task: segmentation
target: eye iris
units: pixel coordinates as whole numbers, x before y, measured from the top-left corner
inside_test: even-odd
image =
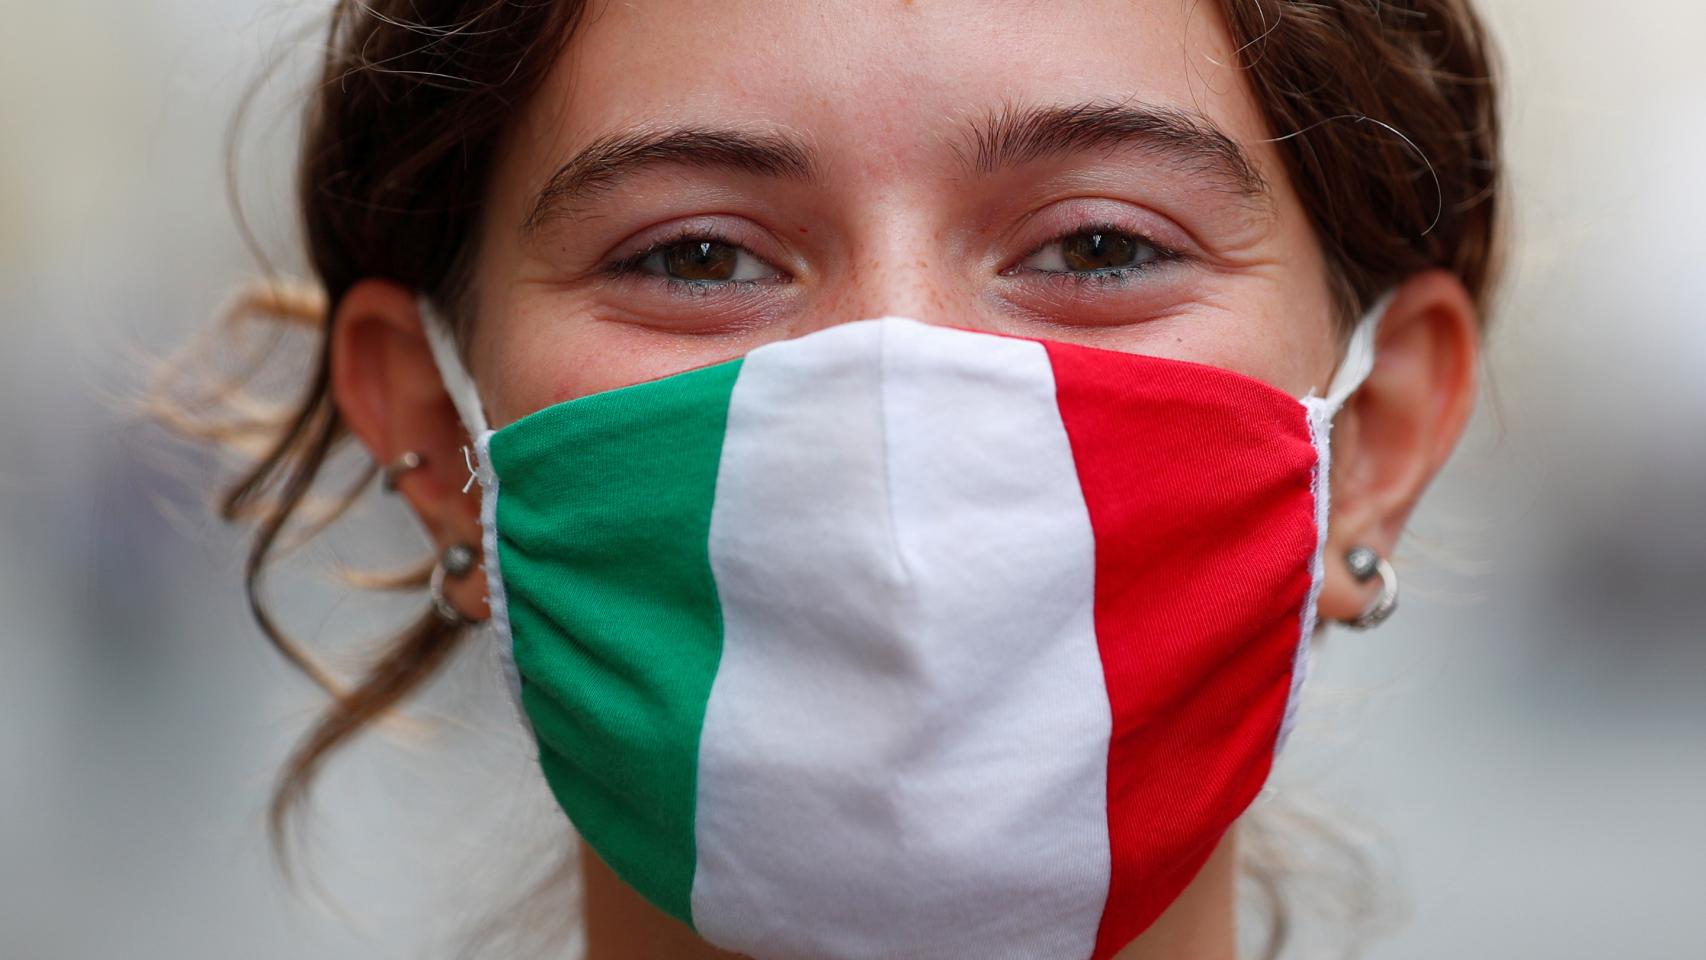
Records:
[[[712,241],[692,240],[669,245],[663,252],[665,268],[669,275],[677,279],[692,281],[726,281],[735,273],[737,250],[730,245]]]
[[[1062,240],[1063,257],[1068,267],[1074,270],[1095,270],[1131,266],[1141,253],[1145,244],[1126,234],[1098,232],[1084,232]]]

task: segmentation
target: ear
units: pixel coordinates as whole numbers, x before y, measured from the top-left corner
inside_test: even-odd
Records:
[[[1374,369],[1338,414],[1331,433],[1330,522],[1325,561],[1326,575],[1318,606],[1321,621],[1355,618],[1379,591],[1378,579],[1357,584],[1344,561],[1347,550],[1363,544],[1390,559],[1415,505],[1456,446],[1474,405],[1480,355],[1479,320],[1474,303],[1456,274],[1437,269],[1415,274],[1399,286],[1378,327]]]
[[[422,466],[399,474],[396,488],[416,513],[438,553],[454,542],[480,550],[479,491],[477,485],[462,492],[470,476],[463,447],[473,448],[434,363],[413,291],[389,281],[368,278],[354,285],[339,302],[332,319],[330,354],[332,395],[342,417],[377,462],[385,465],[410,450],[422,456]],[[468,617],[480,618],[488,615],[483,569],[478,567],[463,577],[445,580],[445,598]]]

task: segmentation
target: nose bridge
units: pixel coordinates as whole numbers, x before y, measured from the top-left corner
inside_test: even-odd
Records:
[[[892,196],[887,203],[873,206],[850,227],[846,260],[826,270],[824,308],[801,320],[801,333],[831,325],[889,315],[907,316],[927,323],[957,322],[967,295],[963,268],[954,263],[943,236],[945,228],[934,220],[923,205]]]

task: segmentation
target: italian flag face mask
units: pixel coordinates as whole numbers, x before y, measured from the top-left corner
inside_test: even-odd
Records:
[[[477,449],[491,620],[547,783],[582,837],[627,884],[714,945],[758,958],[1107,959],[1147,928],[1181,892],[1259,790],[1293,724],[1322,582],[1331,417],[1369,371],[1379,306],[1359,326],[1327,396],[1298,398],[1245,375],[1200,364],[884,317],[842,324],[752,350],[745,357],[559,403],[491,431],[445,324],[423,303],[435,357]]]

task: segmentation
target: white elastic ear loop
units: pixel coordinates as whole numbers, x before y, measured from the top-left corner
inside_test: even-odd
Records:
[[[478,441],[490,431],[474,382],[460,359],[454,335],[446,319],[437,312],[427,297],[423,295],[417,298],[417,305],[433,357],[445,387],[451,398],[461,420],[473,440]]]
[[[1337,410],[1343,403],[1363,382],[1373,369],[1375,357],[1374,343],[1379,324],[1395,295],[1395,291],[1388,291],[1380,297],[1361,318],[1353,332],[1345,352],[1332,377],[1325,396],[1320,403],[1329,410]]]
[[[481,507],[482,547],[488,592],[487,599],[491,614],[490,623],[495,632],[498,656],[513,706],[523,726],[531,732],[532,724],[522,703],[520,674],[514,660],[512,634],[508,615],[507,592],[499,565],[496,526],[496,507],[500,484],[490,464],[489,445],[492,434],[473,380],[460,359],[454,336],[447,321],[424,295],[417,298],[417,305],[430,349],[444,385],[473,443],[474,451],[472,484],[477,479],[482,490]]]
[[[1358,321],[1343,356],[1331,377],[1325,398],[1316,396],[1313,387],[1301,402],[1306,410],[1311,441],[1319,457],[1311,478],[1311,493],[1314,500],[1317,541],[1311,568],[1312,582],[1303,622],[1302,639],[1297,648],[1292,671],[1292,682],[1275,747],[1276,754],[1287,741],[1294,726],[1302,689],[1310,672],[1310,646],[1322,623],[1318,618],[1317,603],[1325,578],[1324,552],[1328,536],[1331,462],[1330,432],[1337,410],[1364,381],[1373,369],[1375,357],[1374,343],[1378,327],[1395,294],[1389,290],[1378,299]]]

